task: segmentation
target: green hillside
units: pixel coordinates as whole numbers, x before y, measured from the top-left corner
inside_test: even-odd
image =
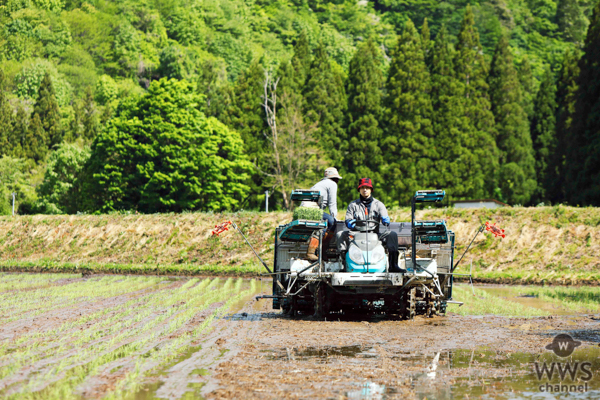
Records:
[[[2,24],[2,55],[3,67],[10,83],[8,87],[22,98],[34,99],[39,80],[25,84],[26,74],[36,68],[51,71],[62,91],[59,102],[63,106],[82,98],[87,87],[95,88],[104,74],[115,79],[120,94],[135,93],[143,83],[170,74],[165,61],[170,58],[182,66],[185,78],[197,78],[207,60],[224,61],[229,80],[235,80],[255,59],[263,57],[267,65],[276,65],[293,54],[293,47],[302,31],[307,32],[312,47],[322,40],[332,58],[347,71],[349,63],[357,44],[372,36],[386,50],[394,46],[396,35],[409,17],[419,27],[427,17],[433,37],[444,23],[455,43],[466,4],[472,3],[484,53],[490,58],[497,41],[504,32],[508,34],[518,62],[527,54],[540,79],[545,63],[557,64],[562,58],[562,53],[573,41],[559,25],[558,4],[566,1],[530,1],[520,0],[471,2],[464,0],[454,0],[442,2],[417,0],[407,1],[390,0],[374,1],[253,1],[231,0],[191,1],[108,1],[10,0],[1,2]],[[582,13],[590,15],[593,2],[589,0],[578,3]],[[576,37],[581,45],[585,29],[585,25]]]
[[[290,208],[287,194],[292,188],[310,186],[328,165],[336,165],[348,179],[342,181],[340,197],[349,201],[356,179],[366,174],[393,190],[379,195],[388,202],[405,206],[412,191],[425,187],[445,188],[452,198],[494,197],[515,204],[557,203],[596,204],[596,191],[565,190],[558,182],[574,182],[589,188],[588,174],[574,179],[581,169],[564,160],[585,161],[596,148],[575,148],[591,127],[570,124],[576,112],[584,122],[593,108],[578,106],[577,62],[581,49],[595,48],[594,36],[585,37],[594,5],[591,0],[509,0],[477,1],[398,0],[356,1],[128,0],[124,1],[0,0],[0,198],[0,214],[10,213],[10,193],[17,193],[17,212],[54,214],[135,209],[141,212],[254,209],[263,205],[265,189],[272,192],[272,208]],[[580,96],[594,97],[594,86]],[[265,102],[275,111],[270,118]]]

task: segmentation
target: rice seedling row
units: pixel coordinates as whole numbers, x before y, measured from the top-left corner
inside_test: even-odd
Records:
[[[10,290],[31,289],[41,286],[49,285],[57,281],[80,278],[80,274],[48,274],[48,276],[41,276],[37,274],[12,274],[0,273],[3,282],[0,285],[0,291]]]
[[[140,378],[165,366],[209,332],[214,321],[222,317],[235,303],[257,292],[257,284],[240,279],[212,279],[166,280],[160,277],[103,276],[85,279],[55,275],[31,275],[27,278],[6,274],[0,274],[0,319],[6,323],[0,329],[0,397],[10,398],[53,399],[80,398],[85,391],[105,384],[106,376],[111,376],[110,388],[105,388],[105,393],[116,399],[125,396],[139,385]],[[24,290],[28,282],[32,283],[33,289]],[[65,283],[52,286],[53,281]]]
[[[18,319],[22,319],[24,315],[32,317],[57,308],[62,308],[84,302],[89,299],[114,297],[118,294],[131,293],[155,285],[159,278],[154,277],[150,278],[140,277],[132,278],[119,282],[120,276],[107,276],[102,278],[93,278],[75,285],[67,285],[70,290],[66,290],[63,286],[47,288],[20,293],[18,297],[12,296],[10,292],[0,294],[0,313],[10,312],[4,323]]]
[[[498,297],[482,289],[478,288],[471,289],[470,287],[460,286],[453,287],[453,297],[459,301],[464,302],[464,305],[459,306],[452,304],[448,306],[448,311],[463,315],[494,315],[514,317],[516,316],[523,317],[545,316],[550,314],[548,311],[526,306],[519,303]]]
[[[528,295],[537,297],[541,300],[553,303],[570,310],[577,312],[596,312],[600,311],[600,288],[596,287],[528,287],[523,291]]]
[[[138,332],[153,328],[172,315],[178,309],[174,308],[170,308],[167,312],[152,320],[141,328],[137,327],[126,329],[122,321],[115,324],[109,329],[102,331],[102,336],[99,340],[95,340],[90,343],[78,343],[83,346],[83,351],[77,354],[78,358],[82,358],[87,356],[87,349],[90,345],[94,345],[94,352],[105,351],[107,347],[115,346],[113,345],[129,338],[135,338],[135,336]],[[58,350],[59,354],[63,354],[67,352],[68,348],[72,348],[71,341],[66,341],[61,338],[61,342],[63,342],[63,346],[52,350],[54,354]],[[124,332],[119,335],[112,336],[114,332]],[[25,360],[24,363],[31,363],[35,360]],[[46,360],[44,357],[45,362],[49,363],[55,360]],[[16,355],[12,354],[14,358]]]

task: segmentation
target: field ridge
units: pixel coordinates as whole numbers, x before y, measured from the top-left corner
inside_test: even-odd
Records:
[[[210,235],[215,225],[226,220],[235,221],[268,264],[273,262],[274,228],[291,220],[291,212],[240,212],[223,214],[212,213],[154,214],[150,215],[132,214],[0,217],[0,271],[110,273],[177,275],[256,275],[264,271],[239,234],[231,229],[218,237]],[[491,221],[506,230],[506,239],[494,238],[490,233],[480,234],[459,268],[463,272],[468,271],[472,263],[475,277],[478,282],[573,284],[598,284],[600,261],[600,209],[591,207],[579,208],[560,205],[552,207],[484,209],[465,209],[445,208],[419,210],[417,219],[445,219],[449,227],[456,233],[457,255],[462,253],[482,222]],[[390,211],[392,221],[410,221],[410,213],[407,208]]]

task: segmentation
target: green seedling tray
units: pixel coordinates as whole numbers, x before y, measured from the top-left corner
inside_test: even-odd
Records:
[[[306,241],[312,236],[313,232],[324,229],[326,226],[326,222],[322,221],[300,220],[295,220],[290,223],[282,226],[280,226],[281,232],[279,235],[279,239],[283,241],[302,242]]]

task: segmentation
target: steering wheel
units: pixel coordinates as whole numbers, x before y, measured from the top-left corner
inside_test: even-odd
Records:
[[[378,228],[379,224],[377,221],[370,219],[366,220],[357,220],[355,223],[355,229],[361,232],[373,231]]]

